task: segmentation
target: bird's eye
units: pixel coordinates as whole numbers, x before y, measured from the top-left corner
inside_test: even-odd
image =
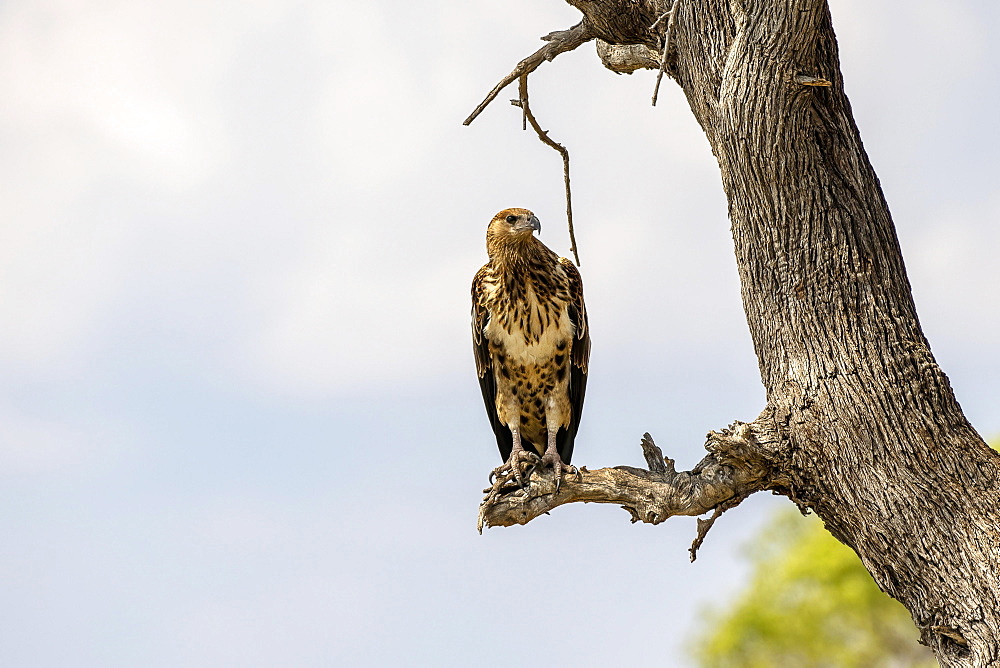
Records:
[[[510,215],[506,217],[506,222],[511,224],[517,221],[517,217],[513,215]]]

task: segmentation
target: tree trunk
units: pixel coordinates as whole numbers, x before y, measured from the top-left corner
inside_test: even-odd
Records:
[[[718,159],[729,208],[745,309],[769,402],[753,425],[756,440],[777,472],[770,486],[816,512],[833,535],[855,550],[880,587],[907,607],[942,666],[991,666],[1000,664],[1000,455],[989,449],[965,418],[922,333],[888,207],[862,145],[843,86],[829,10],[825,0],[645,0],[567,0],[583,12],[589,33],[614,45],[637,44],[666,53],[666,72],[681,86]],[[674,6],[667,49],[663,44],[667,21],[651,24]]]
[[[877,178],[867,158],[844,91],[829,10],[825,1],[681,2],[673,38],[675,74],[718,159],[728,200],[745,309],[768,398],[768,410],[783,441],[773,454],[793,480],[788,492],[815,511],[837,538],[854,549],[881,588],[909,608],[924,638],[944,666],[991,666],[1000,661],[1000,460],[965,418],[920,329],[893,224]],[[829,80],[830,87],[802,85],[797,77]]]

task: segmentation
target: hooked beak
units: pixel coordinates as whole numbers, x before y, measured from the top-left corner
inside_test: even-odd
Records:
[[[513,227],[513,231],[518,232],[527,230],[531,230],[540,232],[541,226],[539,219],[533,215],[529,219],[525,220],[523,219],[518,221]]]

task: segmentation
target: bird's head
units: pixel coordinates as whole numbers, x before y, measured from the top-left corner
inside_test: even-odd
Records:
[[[492,257],[495,249],[517,245],[527,242],[533,238],[533,233],[542,229],[538,218],[529,210],[521,208],[511,208],[498,212],[490,222],[487,232],[487,247]]]

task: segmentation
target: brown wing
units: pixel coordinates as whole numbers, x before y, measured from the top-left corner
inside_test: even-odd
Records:
[[[484,334],[484,329],[489,322],[490,314],[483,301],[482,283],[489,270],[489,265],[485,265],[475,275],[472,285],[472,327],[473,349],[481,391],[491,426],[494,432],[503,461],[509,458],[513,445],[512,435],[508,427],[501,423],[496,408],[496,400],[497,388],[492,359],[489,350],[488,342]]]
[[[568,258],[560,258],[559,262],[568,276],[570,283],[571,302],[570,315],[576,327],[576,336],[572,352],[572,360],[574,365],[579,367],[585,375],[588,369],[590,350],[590,345],[589,327],[583,293],[582,278],[578,270]]]
[[[575,335],[570,357],[571,361],[569,387],[569,397],[572,410],[571,420],[568,428],[564,433],[561,429],[557,437],[557,448],[564,463],[570,463],[575,438],[579,428],[587,382],[590,350],[591,345],[589,331],[589,326],[583,294],[582,278],[577,268],[566,258],[559,258],[559,262],[569,279],[571,303],[569,309],[569,315],[575,327]]]

